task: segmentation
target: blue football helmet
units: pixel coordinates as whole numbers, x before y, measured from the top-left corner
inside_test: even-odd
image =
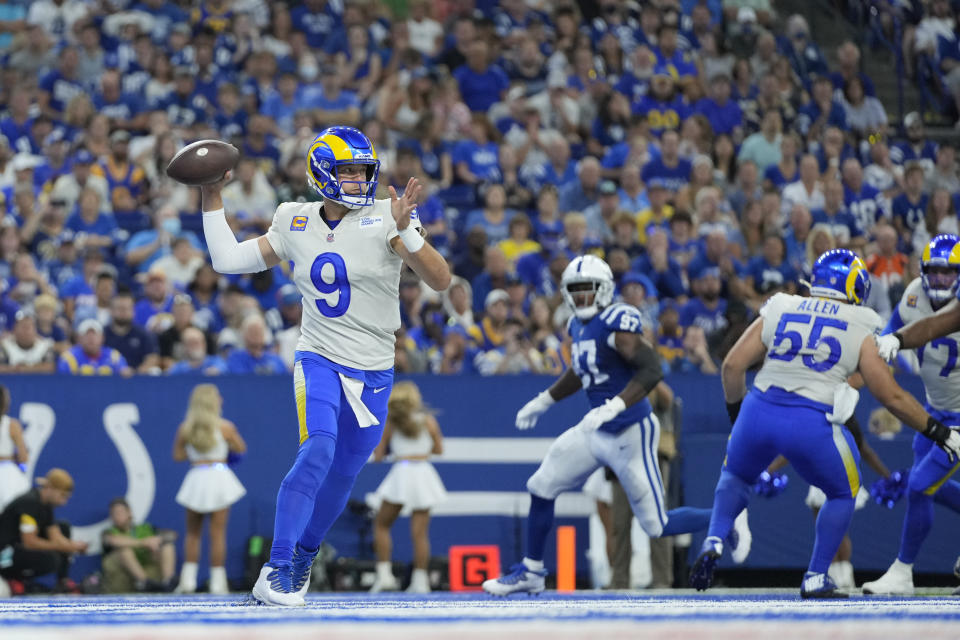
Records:
[[[863,306],[869,295],[871,284],[870,274],[863,260],[852,251],[845,249],[834,249],[824,253],[817,259],[812,268],[810,290],[812,296],[825,297]]]
[[[952,234],[936,235],[924,248],[920,260],[921,279],[922,287],[929,298],[934,308],[938,308],[948,302],[956,295],[958,287],[958,277],[960,277],[960,249],[958,245],[960,237]]]
[[[308,152],[306,175],[308,184],[324,198],[342,204],[351,210],[373,205],[377,185],[380,163],[373,145],[369,138],[356,128],[341,126],[334,126],[323,130],[313,142]],[[339,179],[338,170],[339,166],[361,164],[367,167],[365,181],[343,181]],[[343,191],[343,186],[350,183],[359,184],[361,188],[360,193],[355,195],[348,194]]]

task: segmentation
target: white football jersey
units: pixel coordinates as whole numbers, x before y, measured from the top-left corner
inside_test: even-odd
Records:
[[[916,350],[920,366],[920,374],[924,384],[928,404],[937,409],[960,413],[960,377],[957,367],[960,332],[955,332],[932,341]],[[897,308],[900,317],[905,325],[934,313],[929,297],[923,289],[921,279],[917,278],[907,286]]]
[[[775,386],[824,404],[833,405],[834,388],[845,381],[858,367],[860,349],[865,339],[879,332],[883,325],[879,316],[871,309],[825,298],[800,296],[778,293],[769,299],[760,312],[763,319],[762,340],[767,349],[766,357],[754,383],[754,387],[762,391]]]
[[[349,211],[332,230],[320,215],[321,202],[279,204],[266,236],[278,257],[294,263],[294,282],[303,296],[303,316],[297,349],[317,353],[339,364],[363,370],[384,370],[394,366],[394,333],[400,326],[399,303],[399,284],[402,260],[390,246],[390,240],[398,235],[389,200],[377,200],[373,205]],[[420,229],[419,220],[414,212],[411,224]]]

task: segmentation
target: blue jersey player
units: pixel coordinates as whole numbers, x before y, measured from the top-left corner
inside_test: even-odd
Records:
[[[960,482],[949,478],[958,469],[939,448],[932,446],[932,442],[918,435],[913,441],[914,461],[909,474],[907,490],[907,507],[903,523],[900,546],[896,560],[880,579],[862,585],[863,592],[870,594],[911,595],[914,591],[912,567],[922,544],[932,526],[934,501],[960,512]],[[921,253],[921,276],[908,285],[884,332],[890,334],[902,328],[905,324],[932,315],[956,297],[960,272],[960,239],[954,235],[945,234],[934,237]],[[926,391],[926,411],[948,425],[960,425],[960,368],[956,367],[960,332],[953,332],[918,348],[919,371]]]
[[[518,592],[537,593],[544,589],[546,572],[543,560],[546,541],[553,524],[555,499],[563,492],[579,487],[596,469],[606,466],[613,470],[629,499],[634,514],[650,538],[703,530],[709,521],[710,510],[683,507],[667,512],[657,458],[660,426],[646,397],[663,377],[660,360],[654,347],[643,338],[641,317],[637,308],[623,303],[611,304],[615,285],[610,267],[599,258],[589,255],[575,258],[564,271],[561,282],[562,297],[575,313],[567,327],[573,341],[571,359],[572,365],[549,389],[542,392],[517,412],[516,427],[528,430],[553,403],[584,388],[592,408],[577,425],[564,432],[550,447],[543,462],[526,484],[531,495],[526,557],[503,576],[483,582],[483,590],[499,597]],[[749,550],[750,537],[744,510],[730,539],[736,561],[743,562]]]
[[[287,260],[294,264],[294,282],[303,296],[303,316],[293,375],[299,442],[297,457],[278,491],[273,544],[269,561],[262,569],[252,593],[261,602],[282,606],[303,605],[313,561],[323,537],[345,506],[356,477],[381,438],[393,376],[395,330],[399,329],[399,286],[401,265],[405,262],[436,291],[449,287],[450,273],[445,261],[422,237],[415,209],[420,186],[412,177],[400,199],[390,186],[391,200],[374,200],[380,162],[369,138],[351,127],[331,127],[320,133],[307,152],[307,181],[324,198],[322,202],[279,204],[271,227],[265,235],[238,243],[225,218],[220,190],[225,180],[202,187],[203,225],[214,268],[221,273],[249,273],[263,271]]]
[[[859,396],[845,381],[858,370],[872,394],[896,416],[938,444],[954,459],[960,454],[960,436],[929,415],[911,395],[899,387],[878,352],[875,334],[881,329],[879,315],[863,305],[869,295],[870,276],[862,259],[847,249],[835,249],[822,254],[813,266],[809,298],[779,293],[771,298],[725,358],[722,367],[722,381],[729,415],[734,423],[716,492],[708,535],[690,573],[690,584],[701,591],[709,587],[734,517],[746,506],[754,480],[778,454],[784,455],[807,482],[821,489],[827,498],[818,515],[813,553],[801,586],[802,598],[846,597],[826,573],[850,524],[860,483],[859,458],[853,436],[842,426],[852,414]],[[759,361],[763,362],[750,393],[746,393],[745,372]]]

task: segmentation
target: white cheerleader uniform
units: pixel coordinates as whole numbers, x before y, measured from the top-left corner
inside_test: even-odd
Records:
[[[11,434],[10,427],[11,419],[5,415],[0,418],[0,458],[10,458],[6,460],[0,460],[0,513],[14,499],[30,490],[30,483],[28,478],[20,469],[14,459],[14,444]]]
[[[197,513],[211,513],[231,506],[246,494],[246,490],[226,462],[229,450],[227,444],[218,428],[216,432],[216,442],[210,450],[200,453],[190,444],[185,445],[188,458],[191,462],[206,461],[202,464],[195,464],[186,475],[175,499],[178,504]]]
[[[397,460],[375,492],[368,497],[368,504],[376,510],[385,501],[404,506],[402,513],[406,515],[415,510],[428,510],[443,502],[447,496],[446,490],[434,466],[427,460]],[[393,456],[400,458],[411,456],[429,455],[433,447],[433,441],[427,429],[423,428],[416,437],[412,438],[404,435],[397,430],[393,431],[390,441],[390,449]]]

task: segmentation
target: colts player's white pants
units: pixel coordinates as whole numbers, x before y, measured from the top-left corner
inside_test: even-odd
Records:
[[[569,429],[559,436],[550,447],[543,462],[527,483],[529,493],[551,501],[561,493],[580,487],[590,474],[600,467],[608,466],[613,470],[630,501],[633,512],[645,532],[651,537],[659,537],[667,521],[663,486],[658,464],[657,451],[660,435],[660,424],[652,412],[639,423],[634,424],[615,435],[601,430],[590,432],[576,428]]]

